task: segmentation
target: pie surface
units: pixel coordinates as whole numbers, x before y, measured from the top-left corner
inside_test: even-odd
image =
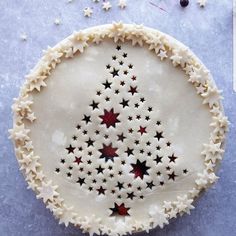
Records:
[[[162,228],[170,219],[193,209],[193,202],[201,190],[206,188],[216,180],[215,167],[222,158],[224,140],[228,122],[222,111],[220,91],[216,87],[209,72],[189,49],[169,36],[157,31],[141,26],[116,23],[110,25],[100,26],[75,33],[54,47],[47,50],[39,63],[31,72],[13,106],[14,116],[14,125],[10,135],[15,144],[16,153],[21,169],[26,174],[26,179],[30,186],[59,220],[67,225],[71,223],[80,227],[86,232],[99,234],[122,235],[142,230],[148,230],[157,226]]]

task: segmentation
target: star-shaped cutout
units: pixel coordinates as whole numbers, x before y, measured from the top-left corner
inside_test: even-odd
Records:
[[[118,156],[116,152],[118,148],[112,147],[112,143],[111,143],[108,145],[103,144],[103,147],[100,149],[99,150],[100,154],[101,152],[100,158],[105,158],[106,163],[108,160],[112,160],[113,162],[113,158]]]
[[[107,81],[103,83],[103,84],[106,90],[107,89],[109,88],[110,90],[111,86],[112,83],[107,80],[105,80]]]
[[[122,134],[124,133],[119,134],[121,135],[117,135],[118,137],[118,141],[119,141],[123,142],[126,137]]]
[[[99,189],[97,189],[98,193],[98,195],[102,195],[101,194],[105,195],[105,193],[106,189],[104,189],[101,185]]]
[[[173,154],[170,156],[168,156],[169,160],[169,162],[174,162],[175,164],[175,160],[178,158]]]
[[[126,151],[124,152],[126,152],[128,156],[133,155],[133,149],[131,149],[128,147]]]
[[[97,174],[102,173],[103,173],[104,170],[105,169],[101,167],[101,164],[97,169],[96,167],[97,173]]]
[[[73,161],[79,165],[82,161],[82,157],[75,157],[75,161]]]
[[[81,184],[80,185],[81,187],[84,183],[85,185],[85,178],[78,178],[77,183]]]
[[[98,107],[99,103],[96,103],[93,99],[92,104],[89,105],[92,107],[93,111],[94,110],[97,108],[98,110]]]
[[[148,175],[148,172],[147,171],[151,168],[146,166],[146,161],[140,162],[138,159],[136,163],[137,164],[131,164],[131,165],[133,169],[129,172],[132,173],[136,176],[133,177],[138,178],[138,177],[142,179],[143,179],[144,175]]]
[[[123,203],[120,205],[119,206],[116,202],[114,208],[110,208],[110,209],[112,212],[111,216],[119,215],[122,216],[129,216],[129,213],[128,212],[130,208],[125,207],[125,204]]]
[[[91,123],[91,117],[89,116],[84,115],[84,118],[81,120],[85,121],[85,122],[87,125],[90,121]]]
[[[133,87],[134,86],[130,86],[130,90],[127,92],[130,92],[133,96],[136,92],[137,94],[137,86]]]
[[[90,139],[90,137],[86,142],[88,147],[90,146],[94,146],[93,145],[95,141]]]
[[[108,112],[105,108],[104,111],[104,115],[101,115],[99,116],[102,120],[101,124],[105,124],[107,128],[111,127],[109,126],[116,127],[116,123],[120,122],[117,118],[119,115],[119,113],[114,113],[114,109],[113,108],[109,111]]]
[[[155,185],[154,186],[153,181],[149,182],[147,182],[147,188],[152,189]]]
[[[154,159],[156,162],[156,164],[161,163],[162,163],[162,158],[164,158],[158,155],[156,155],[156,159]]]
[[[161,138],[165,138],[163,136],[163,132],[160,132],[156,131],[156,135],[153,137],[158,139],[158,142]]]
[[[131,199],[132,201],[135,196],[133,192],[129,193],[127,193],[127,198]]]
[[[128,105],[129,101],[130,100],[125,100],[123,97],[122,102],[119,103],[123,106],[124,109],[127,105],[128,108],[129,104]]]
[[[140,126],[140,130],[139,128],[138,133],[139,131],[142,136],[144,133],[148,133],[146,131],[146,127],[144,127]]]
[[[113,71],[110,72],[111,75],[112,73],[113,79],[115,76],[119,76],[119,70],[118,70],[113,67]]]
[[[70,143],[69,147],[66,148],[68,152],[68,154],[73,153],[74,153],[74,151],[75,147],[72,147]]]
[[[177,174],[176,176],[174,171],[170,174],[168,174],[169,178],[169,180],[172,179],[174,181],[177,176]]]

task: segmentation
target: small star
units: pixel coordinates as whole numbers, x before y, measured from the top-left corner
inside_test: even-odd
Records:
[[[121,46],[119,45],[117,45],[116,50],[119,50],[117,51],[121,50]]]
[[[108,81],[107,79],[105,83],[103,83],[103,84],[106,90],[108,87],[110,89],[111,88],[111,84],[113,83],[109,82]]]
[[[135,140],[135,144],[138,145],[139,144],[139,140]]]
[[[97,173],[97,174],[102,173],[103,173],[104,170],[105,169],[101,167],[101,164],[97,169],[96,167]]]
[[[107,70],[108,69],[112,68],[111,67],[110,64],[106,65]]]
[[[122,80],[120,83],[121,86],[124,86],[125,84],[124,80],[123,82]]]
[[[59,170],[61,169],[57,168],[56,167],[55,172],[59,173],[61,171]]]
[[[136,107],[134,108],[136,108],[140,107],[139,106],[138,102],[137,104],[136,102],[134,106]]]
[[[130,90],[127,92],[130,92],[133,96],[136,92],[137,94],[137,86],[133,87],[134,86],[130,86]]]
[[[153,160],[156,161],[156,164],[161,163],[162,163],[162,158],[164,158],[158,155],[155,156],[157,157]]]
[[[75,127],[79,130],[81,127],[82,126],[78,125]]]
[[[101,91],[97,91],[96,93],[98,97],[99,96],[101,95]]]
[[[140,153],[143,154],[144,152],[143,148],[142,150],[141,148]]]
[[[159,145],[158,147],[157,145],[156,150],[160,150],[161,149]]]
[[[124,73],[122,74],[127,75],[128,73],[128,71],[126,70],[122,72]]]
[[[117,90],[119,89],[115,90],[115,94],[119,94],[119,90]]]
[[[148,112],[151,112],[153,110],[152,107],[148,107]]]
[[[69,171],[67,174],[67,177],[71,177],[72,175]]]
[[[162,124],[160,123],[162,122],[158,121],[156,123],[158,126]]]
[[[123,56],[125,59],[127,57],[127,53],[123,53],[122,57]]]
[[[150,120],[150,118],[151,117],[147,116],[146,115],[145,120],[149,121],[147,120]]]
[[[130,121],[132,121],[133,117],[132,119],[132,116],[129,116],[128,119]]]
[[[166,168],[167,171],[170,171],[171,169],[168,165]]]
[[[58,26],[59,25],[61,24],[61,20],[58,18],[57,17],[54,21],[54,24]]]
[[[153,181],[149,182],[147,182],[147,188],[152,189],[155,185],[154,186]]]
[[[151,144],[150,141],[146,142],[147,147],[148,146],[152,145]]]
[[[136,117],[138,120],[142,118],[140,117],[142,116],[138,115]]]
[[[121,135],[117,135],[118,137],[118,141],[119,141],[123,142],[126,137],[122,134],[124,133],[119,134]]]
[[[68,150],[68,154],[73,153],[74,153],[74,151],[75,147],[72,147],[70,144],[69,147],[65,148]]]
[[[130,64],[128,65],[129,69],[132,69],[134,67],[132,66],[134,65]]]
[[[111,75],[112,73],[113,79],[115,76],[119,76],[118,72],[120,71],[118,70],[113,67],[113,71],[110,72]]]
[[[127,5],[126,0],[119,0],[118,6],[122,9],[126,8]]]
[[[112,56],[112,60],[116,60],[118,58],[116,56]]]
[[[20,36],[20,39],[23,41],[27,41],[28,36],[27,35],[26,33],[22,33]]]
[[[169,148],[171,144],[172,143],[168,142],[166,144]]]
[[[163,134],[162,136],[163,132],[160,132],[156,131],[156,135],[153,137],[158,139],[158,142],[162,137],[163,139]]]
[[[91,17],[91,16],[93,12],[93,11],[90,7],[86,7],[83,11],[84,12],[84,16],[87,17]]]
[[[112,6],[110,2],[108,0],[107,2],[103,2],[102,5],[103,10],[107,11],[111,9]]]
[[[85,185],[85,178],[78,178],[77,183],[81,184],[80,185],[81,187],[84,183]]]
[[[90,139],[90,137],[86,142],[88,147],[91,146],[93,146],[95,141]]]
[[[120,61],[119,64],[122,65],[125,63],[122,61]]]
[[[61,159],[61,163],[64,164],[65,163],[65,159]]]
[[[136,76],[133,75],[131,78],[131,80],[135,81],[136,80]]]
[[[91,123],[91,117],[89,116],[84,115],[84,118],[82,120],[83,122],[84,120],[87,125],[90,121]]]
[[[133,192],[129,193],[127,193],[127,198],[131,199],[132,201],[135,196]]]
[[[118,182],[116,187],[118,187],[120,191],[123,187],[124,188],[123,184],[124,186],[124,183],[122,183]]]
[[[144,133],[147,133],[146,128],[147,127],[143,127],[141,125],[138,131],[138,133],[139,131],[142,136]]]
[[[171,178],[174,182],[176,180],[174,179],[178,176],[176,175],[175,175],[174,171],[170,174],[168,174],[169,178],[169,181]]]
[[[83,134],[86,135],[87,133],[86,129],[85,131],[84,129]]]
[[[101,194],[105,195],[105,190],[107,189],[104,189],[101,185],[99,189],[97,189],[98,193],[98,195],[102,195]]]
[[[93,111],[94,110],[97,108],[98,110],[98,104],[100,103],[96,103],[93,99],[92,104],[89,105],[92,107]]]
[[[131,149],[128,147],[126,151],[124,152],[126,152],[128,156],[133,155],[135,155],[133,153],[133,149]]]
[[[129,104],[128,105],[129,101],[130,100],[125,100],[123,97],[122,102],[119,103],[123,106],[124,109],[127,105],[128,108]]]
[[[187,168],[186,170],[185,168],[183,171],[184,174],[187,174],[188,172]]]
[[[133,129],[131,127],[128,131],[129,133],[133,133]]]
[[[75,157],[75,161],[73,161],[79,165],[82,161],[82,159],[81,161],[82,157]]]
[[[110,99],[111,98],[107,97],[105,99],[106,102],[110,101]]]
[[[73,140],[77,140],[77,136],[74,135],[72,138]]]
[[[142,97],[141,99],[140,97],[140,101],[143,102],[146,100]]]
[[[169,162],[174,162],[175,164],[175,161],[177,158],[173,153],[172,156],[168,156],[169,160]]]
[[[96,136],[97,135],[100,133],[97,129],[95,132]]]

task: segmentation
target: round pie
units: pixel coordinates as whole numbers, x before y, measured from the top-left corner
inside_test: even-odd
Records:
[[[80,227],[84,232],[113,235],[120,235],[140,231],[147,231],[158,226],[162,228],[169,220],[193,209],[193,202],[200,192],[217,180],[215,169],[222,157],[224,140],[228,125],[228,121],[223,112],[220,92],[217,88],[209,72],[199,59],[185,46],[171,37],[156,30],[139,25],[130,25],[119,23],[99,26],[76,32],[52,48],[48,48],[39,62],[26,78],[26,81],[13,105],[14,117],[13,127],[9,132],[14,142],[16,154],[20,167],[30,187],[52,212],[54,216],[67,226],[70,223]]]

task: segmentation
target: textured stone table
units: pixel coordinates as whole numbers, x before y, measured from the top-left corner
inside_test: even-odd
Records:
[[[13,97],[17,96],[20,87],[24,80],[24,76],[34,65],[41,56],[43,51],[48,45],[52,46],[56,43],[76,30],[95,25],[121,20],[127,23],[142,23],[151,27],[156,28],[173,36],[187,45],[193,50],[212,72],[218,86],[223,90],[225,111],[231,122],[231,127],[228,137],[225,156],[218,174],[221,178],[216,184],[195,203],[196,208],[190,216],[186,215],[174,221],[162,230],[153,230],[149,235],[194,236],[207,236],[236,235],[236,147],[235,143],[236,139],[236,95],[232,89],[232,2],[228,0],[210,0],[205,9],[200,9],[195,0],[190,0],[190,5],[185,9],[180,8],[177,0],[152,0],[152,2],[161,5],[167,12],[151,5],[148,0],[128,0],[128,9],[121,11],[116,5],[118,1],[112,0],[113,6],[111,11],[105,13],[98,4],[94,4],[89,0],[75,0],[70,4],[66,3],[67,0],[1,0],[0,5],[1,12],[0,20],[0,115],[0,235],[4,236],[31,235],[58,235],[83,235],[79,230],[71,226],[67,228],[57,222],[41,201],[35,199],[35,195],[31,190],[27,190],[27,185],[18,169],[18,165],[13,152],[12,144],[8,139],[8,130],[11,126],[11,105]],[[94,13],[92,18],[85,18],[81,10],[88,5],[93,6]],[[19,35],[24,32],[28,34],[28,38],[26,42],[21,41]],[[57,27],[54,23],[55,18],[60,18],[63,23]]]

